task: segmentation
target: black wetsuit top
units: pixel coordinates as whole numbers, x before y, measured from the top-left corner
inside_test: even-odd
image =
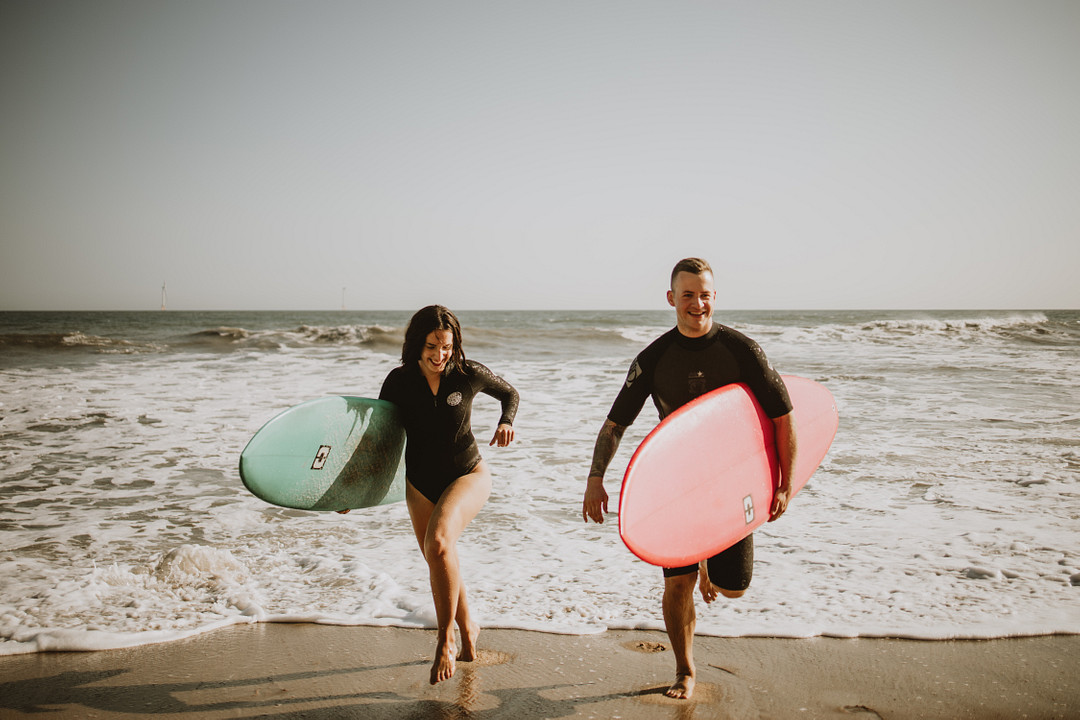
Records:
[[[394,368],[385,379],[379,397],[396,405],[401,412],[407,438],[405,455],[407,480],[435,504],[450,483],[473,470],[482,458],[471,429],[471,410],[473,399],[479,391],[498,399],[503,407],[499,424],[512,424],[518,407],[518,393],[511,385],[478,362],[466,360],[464,369],[445,373],[441,379],[438,394],[433,394],[426,379],[418,366]]]
[[[768,416],[776,419],[791,411],[792,405],[782,378],[770,365],[764,353],[755,341],[732,329],[714,322],[710,332],[699,338],[687,338],[675,328],[661,336],[640,353],[632,364],[625,383],[609,412],[608,419],[621,426],[632,425],[651,394],[662,419],[686,403],[712,390],[734,383],[746,383]],[[753,562],[753,540],[751,535],[709,560],[709,576],[713,583],[727,590],[745,590],[750,584]],[[665,578],[696,572],[698,565],[694,564],[679,568],[664,568]]]
[[[632,364],[625,383],[609,412],[608,419],[621,426],[628,426],[634,422],[644,405],[646,399],[651,395],[662,419],[682,405],[712,390],[734,383],[746,383],[769,417],[778,418],[791,411],[792,407],[783,379],[770,365],[764,353],[756,342],[735,330],[714,322],[711,331],[700,338],[687,338],[674,328],[658,338],[639,354]]]

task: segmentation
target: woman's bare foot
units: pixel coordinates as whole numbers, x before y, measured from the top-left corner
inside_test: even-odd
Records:
[[[457,659],[464,662],[472,662],[476,660],[478,656],[476,641],[481,628],[477,623],[472,623],[465,628],[461,628],[461,637],[462,647]]]
[[[664,694],[669,697],[677,699],[690,699],[693,693],[695,684],[695,679],[692,675],[682,674],[678,674],[676,681]]]
[[[450,678],[454,675],[455,669],[455,659],[456,649],[451,636],[450,640],[439,642],[436,647],[435,656],[430,675],[430,684],[434,685]]]

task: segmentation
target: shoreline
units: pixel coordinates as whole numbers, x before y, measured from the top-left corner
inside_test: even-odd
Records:
[[[666,634],[654,631],[609,631],[594,635],[558,635],[534,631],[493,629],[482,631],[478,661],[458,664],[455,678],[435,686],[427,684],[435,631],[389,627],[264,623],[236,625],[172,642],[93,652],[49,652],[0,656],[0,717],[106,718],[145,716],[205,719],[248,717],[301,718],[548,718],[583,717],[636,719],[655,718],[928,718],[1080,718],[1080,635],[1050,635],[982,640],[921,640],[890,638],[784,638],[695,636],[698,687],[691,701],[671,700],[662,694],[675,676]]]

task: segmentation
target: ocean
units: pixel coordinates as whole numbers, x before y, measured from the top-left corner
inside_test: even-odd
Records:
[[[327,394],[376,395],[387,372],[397,365],[407,312],[0,312],[0,654],[111,648],[174,640],[236,623],[285,622],[435,627],[426,571],[402,503],[339,515],[272,507],[246,492],[237,474],[238,455],[261,424],[292,404]],[[757,531],[755,579],[744,598],[698,605],[697,633],[718,636],[980,638],[1080,632],[1080,311],[768,312],[717,312],[717,319],[757,339],[777,370],[823,382],[836,397],[842,422],[827,459],[781,519]],[[673,324],[672,312],[460,312],[467,354],[515,384],[522,397],[512,447],[488,448],[499,403],[482,395],[474,407],[473,428],[495,476],[491,498],[458,544],[471,606],[484,626],[587,635],[609,629],[662,629],[660,570],[635,559],[619,541],[614,513],[603,526],[582,522],[581,503],[593,442],[635,353]],[[626,435],[607,479],[614,511],[620,479],[635,446],[658,421],[650,403]]]

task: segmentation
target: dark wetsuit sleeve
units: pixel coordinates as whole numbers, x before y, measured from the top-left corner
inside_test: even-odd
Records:
[[[399,368],[390,372],[384,380],[379,393],[379,399],[398,404],[398,382],[400,375]]]
[[[630,367],[625,381],[608,414],[608,419],[619,426],[627,427],[635,421],[651,393],[651,386],[644,367],[649,364],[645,352],[636,357]]]
[[[519,405],[519,396],[515,388],[502,378],[480,363],[473,361],[467,361],[477,382],[477,390],[495,398],[500,401],[502,410],[499,424],[513,425]]]
[[[746,345],[744,366],[746,375],[746,383],[768,417],[775,419],[791,412],[793,406],[782,377],[769,363],[764,352],[756,342],[751,341]]]

